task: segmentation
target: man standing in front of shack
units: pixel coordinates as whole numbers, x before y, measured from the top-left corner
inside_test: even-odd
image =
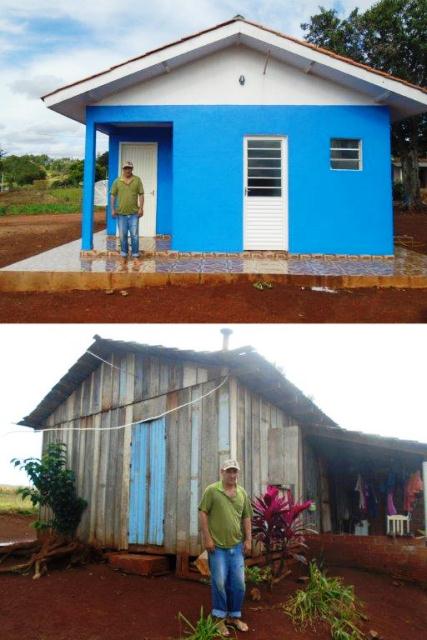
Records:
[[[131,252],[132,256],[136,261],[139,257],[139,218],[143,216],[144,198],[144,191],[141,179],[137,176],[133,175],[133,163],[128,161],[123,164],[122,171],[122,175],[114,181],[111,190],[111,212],[113,219],[117,216],[120,240],[120,254],[123,261],[126,261],[128,256],[128,234],[130,234],[131,240]],[[116,205],[116,196],[117,198],[117,208]]]
[[[221,480],[210,485],[206,488],[199,506],[199,513],[203,544],[208,553],[211,576],[212,615],[219,619],[218,630],[225,636],[229,636],[228,623],[243,632],[248,631],[248,625],[241,620],[241,612],[245,591],[245,575],[244,554],[250,555],[252,543],[251,530],[252,507],[246,491],[237,483],[240,467],[236,459],[232,459],[224,462],[221,468]]]

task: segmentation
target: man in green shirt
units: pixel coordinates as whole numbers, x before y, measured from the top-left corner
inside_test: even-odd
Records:
[[[219,619],[219,630],[225,637],[230,635],[226,622],[243,632],[248,631],[248,625],[241,620],[241,610],[245,592],[244,555],[250,554],[252,542],[251,533],[251,524],[252,510],[249,498],[245,490],[237,483],[240,467],[235,459],[225,461],[221,468],[221,480],[208,486],[199,505],[199,514],[203,545],[208,553],[211,575],[212,615]]]
[[[111,211],[113,218],[117,217],[119,230],[120,242],[120,254],[123,260],[126,260],[128,256],[128,233],[131,237],[131,252],[134,259],[139,259],[139,218],[143,216],[144,212],[144,191],[141,179],[137,176],[133,175],[133,163],[128,161],[123,164],[121,177],[117,178],[113,183],[111,190]]]

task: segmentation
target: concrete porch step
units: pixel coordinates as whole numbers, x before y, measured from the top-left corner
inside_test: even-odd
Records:
[[[108,563],[113,569],[123,571],[124,573],[135,574],[145,576],[155,576],[164,575],[170,572],[169,557],[162,555],[157,555],[122,553],[116,553],[114,552],[107,555]]]

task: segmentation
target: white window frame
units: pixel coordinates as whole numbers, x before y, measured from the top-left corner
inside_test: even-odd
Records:
[[[338,172],[346,171],[359,172],[363,170],[362,142],[362,138],[351,138],[339,137],[331,137],[330,141],[329,150],[330,154],[329,161],[329,167],[331,171],[340,171]],[[334,158],[331,157],[331,151],[342,151],[344,150],[351,151],[358,151],[358,157],[357,159],[359,167],[355,169],[347,168],[343,167],[343,168],[332,167],[331,165],[332,161],[337,162],[350,160],[354,159]],[[358,141],[358,147],[356,148],[332,147],[332,140],[338,140],[336,139],[343,140],[353,140],[353,139]]]

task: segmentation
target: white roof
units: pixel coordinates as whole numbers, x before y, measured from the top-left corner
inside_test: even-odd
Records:
[[[239,15],[231,20],[144,54],[92,76],[61,88],[48,94],[42,98],[49,108],[80,122],[85,122],[85,107],[98,102],[108,96],[197,60],[217,51],[239,43],[279,60],[313,76],[328,80],[365,94],[379,105],[389,106],[393,122],[398,120],[427,111],[427,90],[328,51],[246,20]]]

